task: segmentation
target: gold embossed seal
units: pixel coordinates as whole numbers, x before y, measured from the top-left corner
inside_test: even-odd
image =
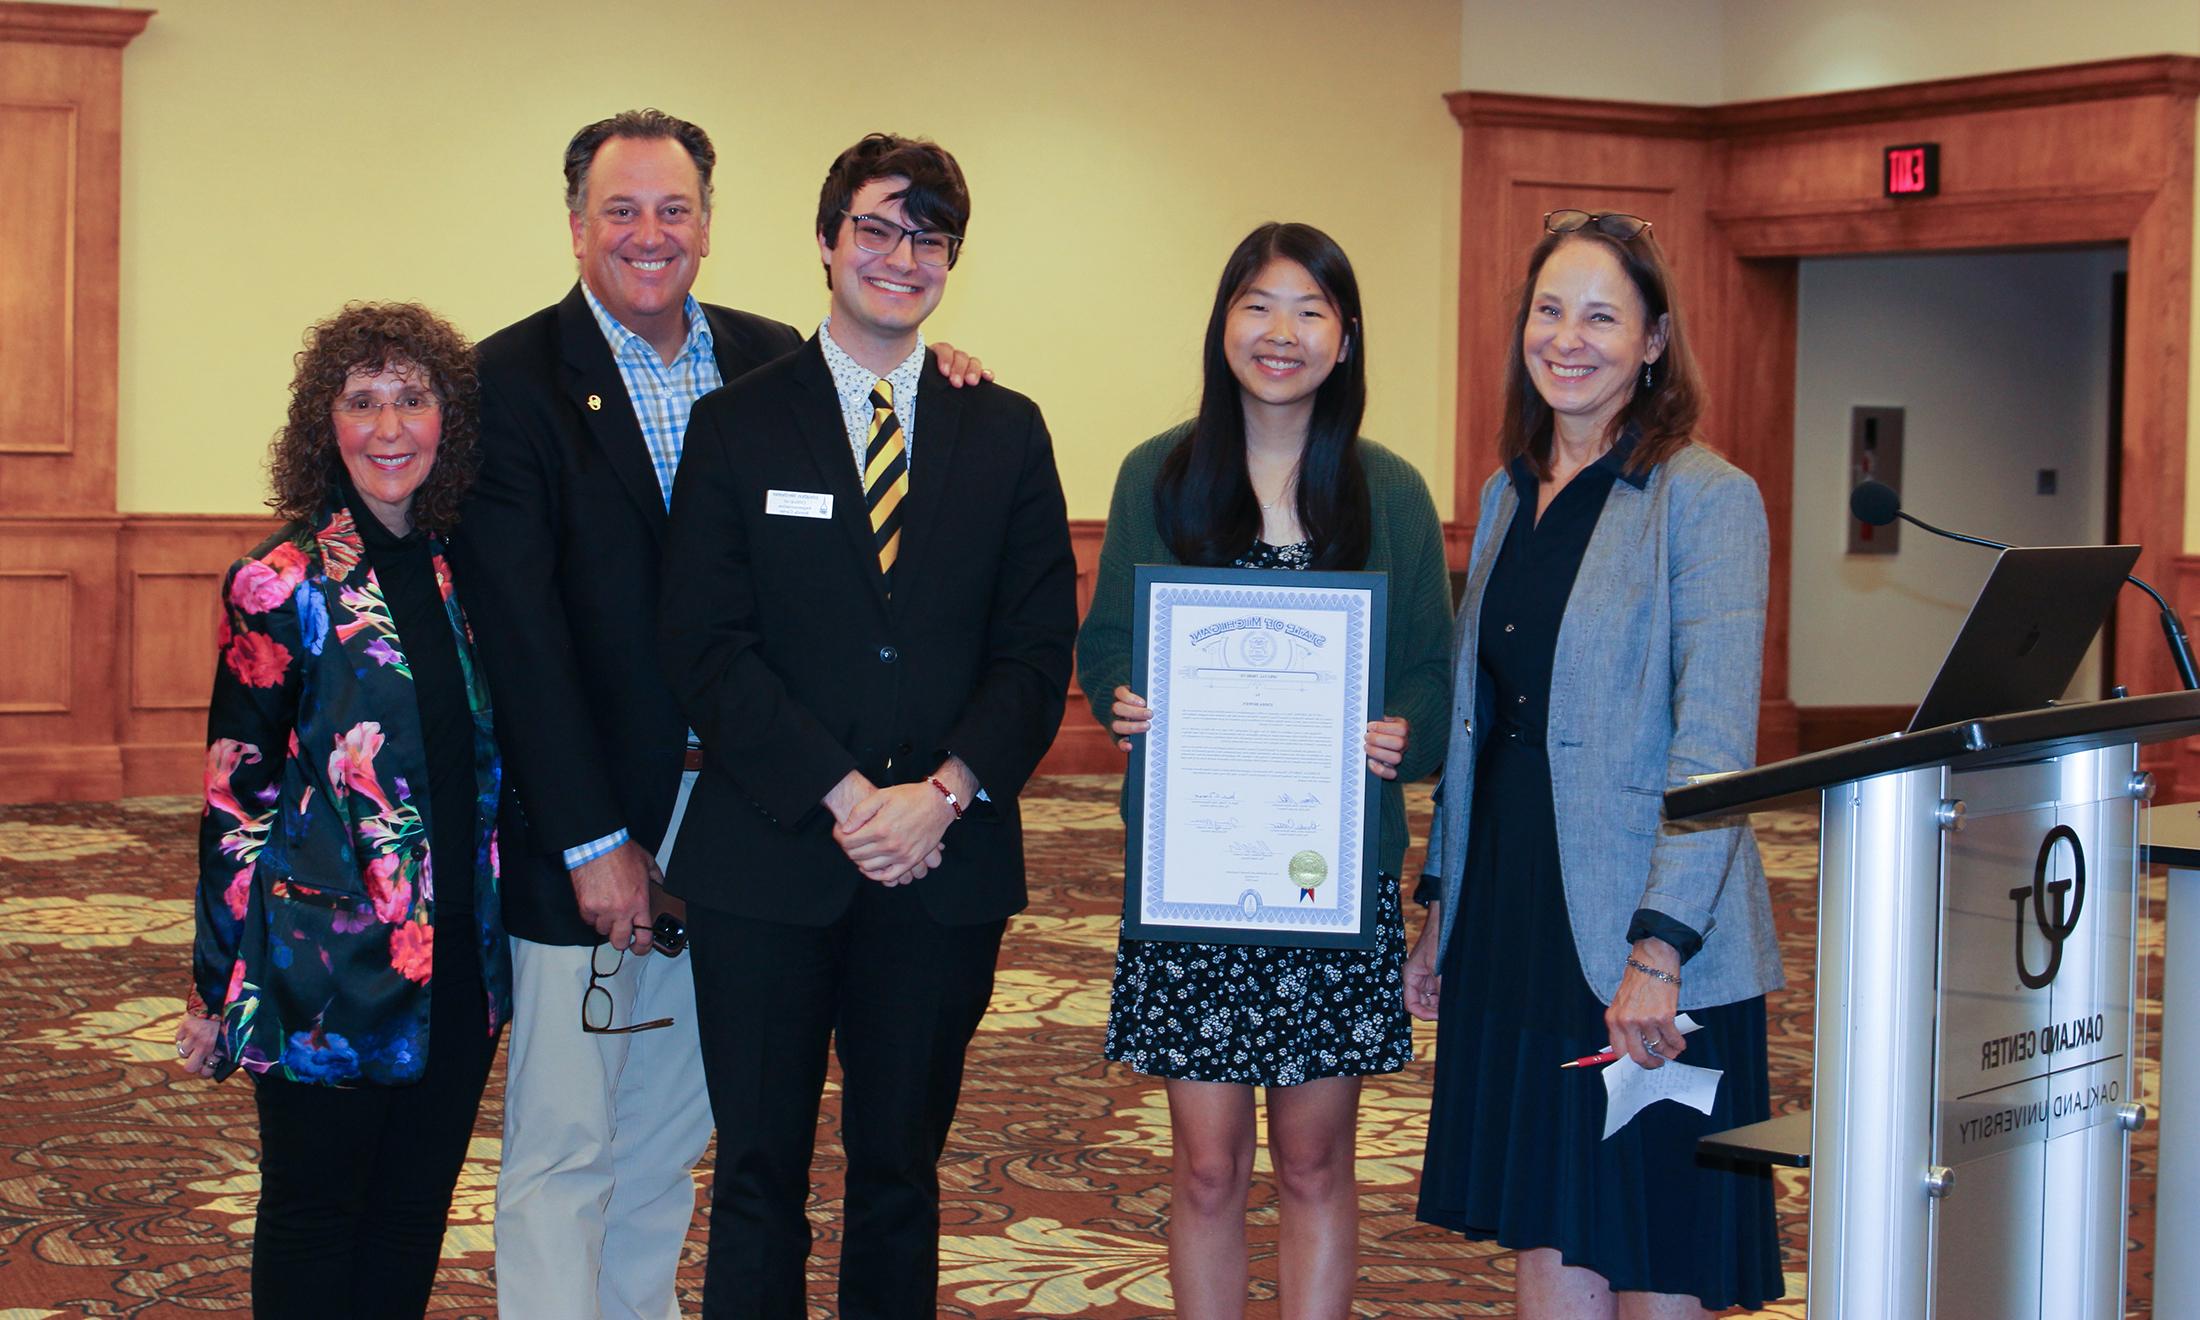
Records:
[[[1311,900],[1316,889],[1327,880],[1329,866],[1321,854],[1312,850],[1303,850],[1290,857],[1287,870],[1292,883],[1300,889],[1302,900]]]

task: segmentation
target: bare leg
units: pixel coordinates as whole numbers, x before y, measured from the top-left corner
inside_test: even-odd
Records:
[[[1281,1193],[1280,1271],[1283,1320],[1339,1320],[1350,1315],[1357,1253],[1356,1116],[1362,1083],[1359,1077],[1334,1077],[1268,1091],[1269,1141]]]
[[[1248,1269],[1245,1216],[1253,1163],[1255,1132],[1252,1086],[1242,1084],[1168,1080],[1166,1086],[1170,1107],[1174,1164],[1168,1232],[1169,1261],[1176,1314],[1184,1320],[1237,1320],[1244,1315]]]
[[[1621,1320],[1709,1320],[1711,1313],[1702,1307],[1698,1298],[1691,1295],[1664,1294],[1643,1292],[1623,1292],[1616,1295],[1619,1299],[1618,1315]]]
[[[1616,1296],[1602,1275],[1588,1269],[1564,1265],[1557,1249],[1539,1248],[1516,1254],[1516,1289],[1517,1313],[1521,1320],[1617,1320]]]

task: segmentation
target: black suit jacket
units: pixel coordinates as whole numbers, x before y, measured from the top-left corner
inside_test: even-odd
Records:
[[[577,284],[563,301],[488,337],[479,347],[482,411],[482,469],[451,546],[492,688],[506,777],[499,819],[504,911],[511,933],[544,944],[594,944],[599,936],[578,914],[562,851],[623,829],[652,851],[661,842],[678,790],[686,728],[658,660],[656,609],[666,521],[665,505],[643,434],[608,345]],[[799,345],[800,335],[782,323],[706,304],[720,374],[729,382]]]
[[[816,340],[700,401],[693,413],[666,546],[663,651],[669,682],[708,751],[667,883],[689,902],[766,920],[821,926],[842,912],[864,879],[834,841],[822,797],[853,767],[881,786],[923,781],[950,752],[968,764],[989,797],[947,830],[944,864],[914,884],[929,915],[947,925],[1005,919],[1026,902],[1017,796],[1059,729],[1076,625],[1074,564],[1050,438],[1035,404],[998,384],[952,389],[928,360],[917,398],[909,491],[891,600],[883,588],[862,491],[830,374]],[[770,491],[830,494],[830,518],[767,512]]]

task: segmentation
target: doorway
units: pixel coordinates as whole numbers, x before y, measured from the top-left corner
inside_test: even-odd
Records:
[[[1860,544],[1849,535],[1853,409],[1901,408],[1900,490],[1905,511],[1947,529],[2023,545],[2097,544],[2112,539],[2116,519],[2121,278],[2129,260],[2122,244],[2053,250],[1818,257],[1798,261],[1789,676],[1801,751],[1815,750],[1902,728],[1930,681],[1994,561],[1994,552],[1897,525]],[[2112,620],[2066,693],[2066,699],[2098,699],[2113,685]]]

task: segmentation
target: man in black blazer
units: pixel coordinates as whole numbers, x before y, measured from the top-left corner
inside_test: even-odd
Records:
[[[932,143],[873,134],[837,158],[824,184],[816,229],[832,312],[809,343],[697,404],[667,540],[662,649],[670,683],[708,754],[669,883],[688,904],[705,1065],[719,1132],[704,1310],[707,1316],[804,1316],[809,1168],[829,1041],[842,1061],[842,1125],[848,1164],[838,1315],[857,1317],[932,1317],[937,1284],[938,1162],[957,1104],[964,1050],[986,1008],[1005,920],[1026,903],[1017,795],[1051,742],[1061,718],[1075,628],[1074,567],[1050,438],[1034,403],[997,385],[949,392],[932,379],[919,327],[943,294],[968,216],[968,195],[954,158]]]
[[[700,127],[653,110],[627,112],[582,128],[565,153],[566,201],[580,280],[564,299],[482,341],[482,472],[451,550],[492,688],[506,770],[499,839],[504,911],[513,938],[515,998],[497,1218],[499,1308],[508,1315],[677,1317],[674,1273],[695,1205],[691,1172],[712,1131],[697,1045],[690,960],[650,956],[651,884],[671,849],[700,758],[658,664],[656,608],[670,491],[694,398],[798,347],[800,335],[782,323],[694,300],[690,290],[709,243],[713,147]],[[976,382],[976,366],[950,352],[954,367]]]

